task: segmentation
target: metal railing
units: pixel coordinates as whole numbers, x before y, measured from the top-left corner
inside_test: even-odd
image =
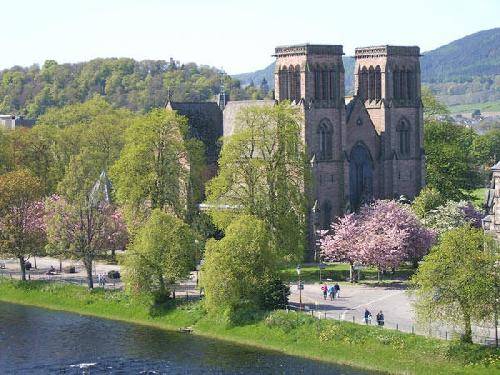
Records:
[[[376,326],[385,329],[394,330],[406,333],[446,340],[450,340],[458,338],[462,335],[461,331],[457,329],[442,327],[438,327],[430,325],[426,326],[422,325],[397,322],[385,319],[383,325],[378,325],[375,318],[367,324],[364,318],[358,314],[346,312],[338,312],[326,311],[313,305],[303,304],[301,309],[298,304],[290,304],[286,306],[286,311],[291,310],[301,312],[312,316],[318,319],[330,319],[363,325]],[[473,342],[484,345],[495,345],[495,339],[494,328],[473,326]]]

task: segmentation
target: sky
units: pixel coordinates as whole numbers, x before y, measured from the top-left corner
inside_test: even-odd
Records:
[[[353,55],[355,47],[384,44],[419,45],[422,51],[428,51],[475,32],[500,26],[500,0],[381,0],[377,1],[299,0],[134,0],[1,0],[0,69],[17,65],[26,66],[52,59],[60,63],[85,61],[98,57],[131,57],[139,60],[148,59],[167,60],[171,57],[182,62],[194,62],[223,69],[231,75],[264,68],[273,61],[274,46],[299,43],[342,44],[347,55]]]

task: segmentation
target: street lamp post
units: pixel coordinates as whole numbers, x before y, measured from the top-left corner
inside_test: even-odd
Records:
[[[301,267],[299,264],[296,269],[298,275],[298,279],[299,297],[299,309],[302,310],[302,291],[301,293],[302,289],[301,276],[300,278],[301,272]]]

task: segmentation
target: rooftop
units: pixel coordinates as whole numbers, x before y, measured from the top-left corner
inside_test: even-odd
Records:
[[[280,57],[296,55],[343,55],[343,45],[328,45],[310,44],[306,43],[306,44],[279,46],[275,48],[275,52],[274,57]]]
[[[377,46],[359,47],[355,49],[355,58],[376,57],[392,55],[403,56],[411,56],[420,57],[420,48],[417,46],[401,46],[383,45],[381,46]]]

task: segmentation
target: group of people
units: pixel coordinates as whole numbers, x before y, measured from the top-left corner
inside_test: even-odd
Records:
[[[321,287],[323,294],[324,299],[326,300],[328,296],[329,296],[332,301],[336,298],[340,298],[340,287],[338,283],[336,283],[333,285],[328,286],[325,282]]]
[[[372,315],[370,311],[367,309],[365,309],[364,317],[365,323],[366,325],[371,324],[372,319]],[[380,310],[376,317],[377,324],[380,326],[384,326],[384,315],[382,311]]]
[[[99,274],[97,275],[98,279],[98,285],[104,288],[106,283],[106,276],[103,274]]]

